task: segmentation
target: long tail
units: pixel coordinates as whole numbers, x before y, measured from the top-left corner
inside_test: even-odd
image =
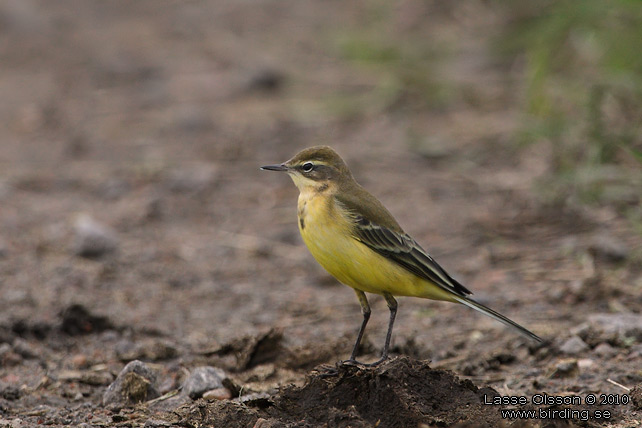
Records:
[[[452,295],[451,297],[458,302],[484,314],[506,325],[515,329],[524,336],[542,343],[542,339],[527,329],[506,317],[499,313],[471,299],[462,296]]]

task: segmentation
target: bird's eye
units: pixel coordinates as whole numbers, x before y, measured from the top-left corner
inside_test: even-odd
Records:
[[[301,167],[304,172],[309,172],[313,170],[314,168],[314,164],[311,162],[307,162],[303,164],[302,167]]]

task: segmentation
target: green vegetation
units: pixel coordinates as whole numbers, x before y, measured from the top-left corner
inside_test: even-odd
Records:
[[[350,120],[385,111],[399,111],[421,124],[420,117],[430,111],[459,108],[461,103],[473,103],[467,93],[479,94],[485,104],[483,82],[476,88],[465,88],[443,71],[455,68],[443,64],[461,53],[461,34],[471,38],[470,22],[464,25],[465,16],[481,15],[473,20],[484,43],[491,43],[500,62],[489,61],[488,67],[499,66],[507,92],[513,90],[512,72],[517,69],[521,74],[514,87],[521,96],[516,106],[504,106],[522,111],[521,131],[511,140],[518,143],[502,150],[518,150],[528,144],[541,144],[543,151],[550,152],[552,173],[540,183],[541,195],[550,203],[611,205],[634,222],[642,222],[642,27],[642,0],[536,0],[525,2],[495,0],[485,3],[477,3],[470,9],[453,7],[450,2],[442,5],[418,3],[412,5],[411,12],[419,17],[424,14],[441,14],[444,27],[439,29],[423,25],[418,17],[411,25],[400,25],[399,10],[390,2],[376,1],[365,7],[356,24],[332,34],[331,45],[336,56],[358,71],[351,80],[325,102],[331,114]],[[415,129],[410,119],[407,140],[413,150],[433,158],[442,157],[449,152],[439,140],[431,140],[422,127]],[[493,154],[495,149],[482,141],[480,150]],[[515,97],[507,97],[505,102],[515,102]]]
[[[513,2],[498,0],[498,6],[506,9],[507,16],[512,16],[511,22],[502,33],[497,44],[502,54],[525,60],[525,123],[520,141],[527,143],[547,141],[552,144],[555,176],[545,185],[556,198],[575,197],[582,203],[620,203],[624,206],[639,205],[642,181],[642,54],[642,2],[634,0],[586,0],[582,1],[562,0],[541,0],[529,2]]]
[[[361,81],[355,82],[349,90],[343,90],[327,101],[332,111],[342,116],[351,118],[366,114],[390,110],[414,111],[429,108],[438,108],[448,103],[451,95],[451,88],[434,74],[434,66],[446,56],[446,47],[442,44],[436,44],[427,38],[423,27],[399,30],[394,21],[394,4],[387,2],[373,2],[367,7],[367,11],[360,24],[334,34],[331,44],[338,57],[360,70]]]

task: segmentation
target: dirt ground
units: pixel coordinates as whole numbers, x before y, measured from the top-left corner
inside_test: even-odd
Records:
[[[388,9],[381,32],[399,36],[423,34],[436,58],[426,69],[434,100],[388,83],[386,70],[345,59],[346,42],[375,32],[370,22],[383,20],[371,2],[277,0],[225,2],[8,0],[0,3],[0,402],[0,426],[167,427],[361,427],[534,426],[634,427],[642,425],[642,300],[641,235],[616,207],[545,203],[537,191],[541,179],[551,173],[551,146],[545,142],[521,148],[511,140],[519,126],[522,85],[519,65],[493,60],[488,43],[506,17],[488,2],[449,3],[408,0]],[[376,368],[334,365],[348,356],[362,317],[353,291],[337,283],[314,262],[298,236],[295,206],[297,191],[288,177],[258,170],[260,165],[282,162],[301,149],[316,144],[330,144],[346,159],[357,180],[383,201],[404,228],[482,301],[545,338],[545,344],[531,343],[496,322],[458,305],[400,297],[391,360]],[[373,313],[361,351],[363,360],[374,362],[383,343],[389,313],[383,298],[371,296]],[[204,399],[186,393],[185,381],[202,365],[224,369],[223,383]],[[143,372],[130,374],[124,399],[102,399],[128,361],[143,361]],[[531,417],[504,419],[501,410],[533,410]],[[526,397],[527,403],[487,404],[497,397]],[[544,395],[561,402],[537,402]],[[639,204],[639,193],[626,203]]]

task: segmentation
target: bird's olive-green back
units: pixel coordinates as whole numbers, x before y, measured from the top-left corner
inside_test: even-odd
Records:
[[[350,176],[350,180],[346,180],[339,183],[339,191],[335,194],[335,198],[349,210],[355,214],[362,217],[369,222],[389,229],[398,233],[405,233],[396,220],[380,201],[361,186]]]

